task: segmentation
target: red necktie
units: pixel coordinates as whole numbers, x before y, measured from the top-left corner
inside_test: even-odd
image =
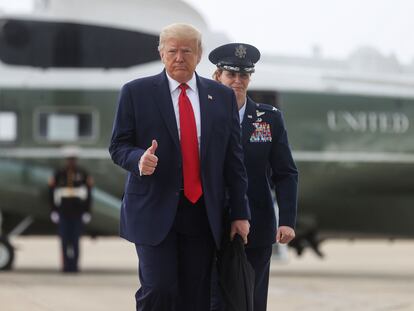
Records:
[[[202,194],[202,190],[200,174],[200,167],[199,152],[196,126],[194,114],[191,103],[186,93],[188,86],[187,84],[181,84],[180,86],[181,92],[178,98],[180,126],[180,138],[183,166],[184,194],[188,200],[195,204]]]

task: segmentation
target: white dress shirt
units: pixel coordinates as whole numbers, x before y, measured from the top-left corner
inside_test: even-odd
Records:
[[[241,124],[242,124],[246,108],[247,98],[244,104],[239,110],[240,125]]]
[[[200,106],[199,97],[195,73],[192,77],[186,84],[190,87],[185,91],[191,103],[194,114],[197,132],[198,146],[200,151],[201,131],[201,127]],[[180,139],[180,126],[179,109],[178,100],[181,90],[179,87],[181,83],[178,82],[170,77],[166,71],[167,76],[173,104],[177,126],[179,139]]]

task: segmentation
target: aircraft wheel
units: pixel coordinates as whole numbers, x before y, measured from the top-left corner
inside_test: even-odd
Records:
[[[5,237],[0,237],[0,270],[9,270],[11,269],[14,258],[14,250],[12,246]]]

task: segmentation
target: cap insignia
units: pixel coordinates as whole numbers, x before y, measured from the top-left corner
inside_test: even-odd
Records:
[[[235,56],[239,57],[240,58],[245,58],[247,52],[246,47],[240,44],[239,46],[235,48]]]

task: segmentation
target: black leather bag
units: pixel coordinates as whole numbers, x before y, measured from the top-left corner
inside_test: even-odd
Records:
[[[225,311],[253,311],[254,271],[247,259],[244,248],[243,238],[237,234],[233,240],[226,242],[222,249],[218,254],[217,259],[218,260],[217,264],[219,283],[221,290]]]

